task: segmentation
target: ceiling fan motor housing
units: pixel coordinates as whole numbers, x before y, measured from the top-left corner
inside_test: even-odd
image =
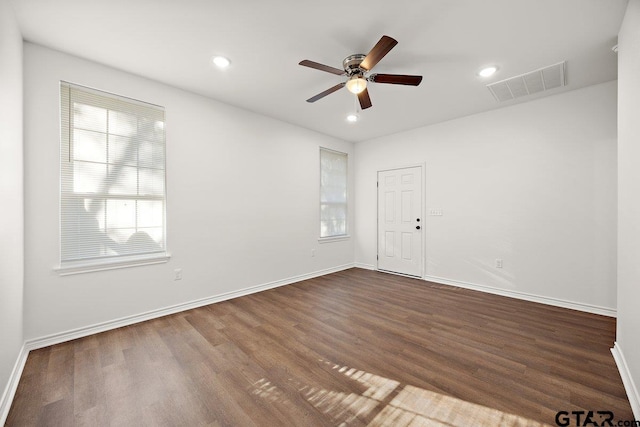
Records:
[[[343,67],[349,76],[356,74],[363,74],[364,72],[360,67],[360,65],[366,56],[365,54],[354,54],[347,57],[343,60]]]

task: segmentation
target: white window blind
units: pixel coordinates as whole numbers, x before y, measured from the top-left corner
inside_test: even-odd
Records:
[[[347,154],[321,148],[320,151],[320,238],[342,236],[347,235]]]
[[[164,108],[103,92],[62,82],[61,89],[61,266],[72,266],[80,261],[84,264],[99,264],[146,258],[165,254],[165,149]]]

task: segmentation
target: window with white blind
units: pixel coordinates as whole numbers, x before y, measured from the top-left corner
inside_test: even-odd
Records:
[[[347,234],[347,154],[323,148],[320,151],[320,238],[345,237]]]
[[[61,81],[61,193],[60,197],[61,269],[83,266],[108,265],[166,258],[165,171],[165,153],[164,108],[123,97],[67,83]]]

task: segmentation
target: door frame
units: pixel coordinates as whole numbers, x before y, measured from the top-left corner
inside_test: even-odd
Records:
[[[422,230],[423,232],[421,246],[422,255],[420,261],[420,279],[424,279],[425,274],[426,256],[426,237],[427,233],[424,224],[426,224],[426,206],[425,202],[426,196],[426,162],[422,162],[422,163],[410,164],[394,167],[379,169],[376,172],[376,244],[375,250],[376,256],[375,270],[384,273],[393,274],[413,278],[419,277],[396,272],[393,272],[379,269],[379,220],[380,222],[379,213],[379,192],[378,181],[379,173],[389,171],[412,168],[419,167],[421,170],[421,180],[422,190],[420,195],[421,201],[420,211],[423,225]]]

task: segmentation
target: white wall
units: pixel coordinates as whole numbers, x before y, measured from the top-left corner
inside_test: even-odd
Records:
[[[0,425],[3,421],[4,407],[9,380],[23,343],[23,183],[22,96],[22,39],[11,7],[6,0],[0,0],[0,198],[2,207],[0,209]]]
[[[196,95],[26,42],[25,51],[25,333],[27,340],[144,312],[353,263],[353,240],[318,244],[319,147],[324,146],[352,154],[352,144],[239,109]],[[170,263],[61,277],[53,269],[59,262],[58,164],[59,142],[59,80],[64,80],[139,99],[166,107],[168,222],[168,248],[172,256]],[[183,268],[183,281],[173,281],[173,268]],[[222,78],[218,72],[211,70],[211,79]],[[316,257],[311,257],[311,249],[316,249]]]
[[[618,360],[623,376],[627,375],[625,384],[636,418],[640,420],[640,396],[637,391],[640,386],[640,193],[640,0],[630,0],[619,35],[619,73],[618,130],[619,134],[618,147],[618,294],[617,347],[626,362],[626,366]]]
[[[443,216],[426,216],[423,223],[426,242],[425,278],[437,278],[467,286],[483,286],[508,294],[521,293],[542,297],[547,302],[569,302],[571,306],[613,314],[616,304],[616,81],[381,138],[356,145],[356,263],[376,265],[376,171],[421,163],[426,163],[425,209],[443,209]],[[504,260],[504,269],[494,267],[497,258]]]

